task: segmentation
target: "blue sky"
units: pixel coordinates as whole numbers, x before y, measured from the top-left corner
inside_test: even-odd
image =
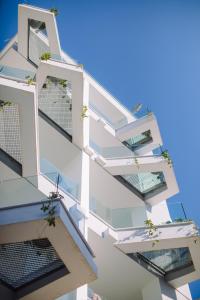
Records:
[[[156,114],[164,143],[164,148],[168,149],[172,157],[181,193],[171,199],[172,202],[183,202],[188,217],[195,220],[200,226],[200,210],[198,189],[200,177],[200,164],[199,160],[200,148],[200,7],[200,1],[186,0],[106,0],[46,0],[40,1],[32,0],[23,2],[46,8],[57,7],[60,13],[57,19],[62,48],[81,64],[115,96],[128,108],[132,108],[138,102],[149,108]],[[0,50],[5,44],[7,39],[11,38],[17,30],[17,1],[0,0]],[[200,283],[193,283],[191,287],[194,298],[200,295]]]

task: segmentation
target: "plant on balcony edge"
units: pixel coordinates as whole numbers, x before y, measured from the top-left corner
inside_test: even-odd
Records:
[[[6,106],[11,106],[12,104],[12,102],[8,101],[6,101],[0,100],[0,111],[3,111],[3,108]]]
[[[59,12],[57,8],[52,8],[48,10],[53,13],[54,13],[55,17],[56,16],[60,13]]]
[[[48,200],[42,203],[42,205],[41,209],[44,213],[46,215],[44,219],[46,222],[47,220],[48,225],[51,226],[55,227],[56,225],[56,206],[58,205],[54,205],[54,200],[60,199],[63,198],[59,193],[58,191],[54,192],[51,192],[49,195]]]
[[[50,59],[51,57],[51,53],[50,52],[46,52],[42,54],[40,58],[41,60],[45,60],[46,61]]]

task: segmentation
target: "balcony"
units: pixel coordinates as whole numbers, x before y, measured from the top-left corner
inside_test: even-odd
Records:
[[[154,205],[170,197],[178,192],[178,187],[172,165],[164,158],[161,156],[152,155],[148,156],[134,157],[124,158],[110,158],[106,160],[105,159],[104,168],[110,173],[121,183],[128,189],[134,193],[142,200],[149,204]]]
[[[155,116],[151,113],[147,113],[139,117],[132,116],[132,120],[128,122],[125,117],[121,116],[120,120],[114,122],[110,115],[107,115],[103,109],[98,108],[92,103],[89,104],[91,121],[92,126],[96,128],[95,132],[102,131],[101,135],[106,135],[105,131],[112,135],[133,153],[137,155],[141,155],[145,153],[145,152],[149,152],[158,147],[162,144],[162,141],[157,123]],[[91,130],[91,137],[95,143],[101,145],[101,141],[100,134],[98,135],[92,134],[93,130]]]
[[[84,217],[78,204],[69,194],[54,192],[55,197],[48,197],[50,191],[55,191],[55,187],[56,183],[48,180],[51,176],[46,174],[37,177],[19,178],[2,181],[0,185],[1,200],[0,217],[0,274],[1,280],[6,287],[7,291],[20,298],[31,295],[32,299],[40,299],[45,292],[49,299],[54,299],[76,288],[80,285],[88,283],[96,278],[96,268],[93,262],[93,254],[82,234],[80,230],[84,230]],[[45,211],[42,207],[46,207]]]
[[[118,232],[118,240],[114,245],[129,257],[137,262],[150,271],[160,276],[162,276],[175,287],[178,287],[186,283],[198,278],[198,273],[200,269],[199,261],[197,258],[197,254],[200,249],[199,240],[199,235],[194,223],[190,221],[176,222],[163,225],[156,225],[151,231],[150,227],[141,227],[128,231]]]

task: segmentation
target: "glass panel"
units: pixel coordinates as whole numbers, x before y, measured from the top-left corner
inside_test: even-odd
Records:
[[[31,19],[29,19],[29,34],[28,39],[29,37],[28,46],[28,56],[29,58],[34,64],[39,65],[40,62],[40,58],[43,53],[50,52],[49,43],[47,37],[47,35],[46,26],[44,22],[39,21]]]
[[[77,199],[79,195],[79,185],[76,183],[75,183],[65,176],[60,170],[55,167],[52,163],[45,159],[41,159],[40,163],[40,167],[41,173],[45,175],[50,181],[56,184],[58,183],[59,188],[64,192],[71,195]],[[59,181],[58,178],[58,174],[59,176]]]
[[[192,264],[192,260],[189,249],[186,247],[182,248],[166,249],[153,251],[143,252],[141,254],[156,265],[162,269],[166,272],[173,271],[180,268],[186,267]]]
[[[35,73],[27,70],[23,70],[18,68],[14,68],[9,66],[0,65],[0,76],[11,79],[17,80],[28,81],[28,79],[33,79],[33,81],[35,77]]]
[[[123,142],[123,144],[127,147],[132,151],[134,151],[151,142],[152,140],[152,138],[150,130],[149,130],[147,131],[146,131],[141,134],[134,137],[132,137],[129,139]]]
[[[129,184],[137,189],[140,193],[145,194],[146,194],[164,186],[166,186],[165,180],[163,172],[144,172],[146,173],[142,173],[127,175],[122,175],[121,177],[125,179]]]
[[[109,159],[125,158],[129,157],[133,157],[133,155],[132,151],[131,151],[124,146],[123,145],[118,147],[101,147],[98,145],[92,140],[90,140],[90,147],[97,153],[103,156],[104,158]]]
[[[47,200],[48,196],[45,197],[38,187],[41,179],[45,178],[50,181],[53,185],[48,186],[47,184],[45,187],[47,193],[48,191],[48,195],[53,192],[56,192],[57,187],[65,193],[63,201],[71,216],[74,221],[79,228],[82,233],[84,233],[85,223],[84,215],[81,211],[80,205],[74,197],[78,187],[77,185],[73,185],[72,182],[67,179],[66,183],[66,177],[64,178],[59,175],[58,172],[52,172],[50,173],[44,173],[38,176],[25,177],[21,177],[10,179],[5,179],[0,175],[0,195],[3,194],[4,196],[1,202],[0,201],[0,206],[5,203],[8,206],[18,205],[22,204],[27,203],[27,193],[29,196],[28,203],[43,201]],[[13,197],[16,191],[20,191],[20,197],[18,204]],[[49,188],[49,190],[46,189]]]
[[[185,207],[184,209],[183,203],[179,202],[173,202],[175,203],[167,201],[167,204],[169,212],[172,222],[182,222],[187,221],[189,220],[186,214]],[[170,222],[171,221],[167,222],[170,223]]]
[[[93,111],[100,117],[104,120],[105,120],[106,123],[112,127],[112,128],[117,129],[127,124],[128,123],[126,118],[125,117],[120,120],[116,122],[113,122],[110,117],[109,117],[103,112],[99,109],[93,104],[90,103],[89,106],[89,108]]]
[[[69,81],[56,78],[52,77],[47,77],[46,81],[43,86],[39,95],[39,109],[43,112],[63,129],[71,135],[72,135],[72,91],[71,84]]]
[[[147,218],[146,213],[145,207],[137,207],[121,208],[117,208],[113,209],[105,206],[105,205],[98,201],[93,197],[91,197],[90,202],[90,211],[92,212],[114,228],[116,229],[123,228],[128,228],[132,227],[143,226],[146,219]]]
[[[19,114],[19,112],[18,105],[10,102],[8,98],[8,101],[4,102],[5,101],[0,100],[0,148],[2,149],[16,160],[21,163],[22,162],[21,149],[20,127]]]

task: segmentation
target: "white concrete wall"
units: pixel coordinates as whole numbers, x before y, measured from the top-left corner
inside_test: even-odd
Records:
[[[185,300],[192,299],[191,296],[188,285],[186,285],[178,289],[175,289],[169,285],[162,279],[155,278],[155,279],[151,281],[143,288],[142,292],[143,300]]]
[[[162,298],[160,286],[159,279],[155,278],[155,279],[151,281],[143,288],[142,293],[143,300],[162,300]]]
[[[163,201],[163,202],[156,204],[158,205],[150,206],[148,205],[146,206],[147,210],[147,217],[152,220],[154,224],[161,224],[171,220],[168,209],[166,201]]]

